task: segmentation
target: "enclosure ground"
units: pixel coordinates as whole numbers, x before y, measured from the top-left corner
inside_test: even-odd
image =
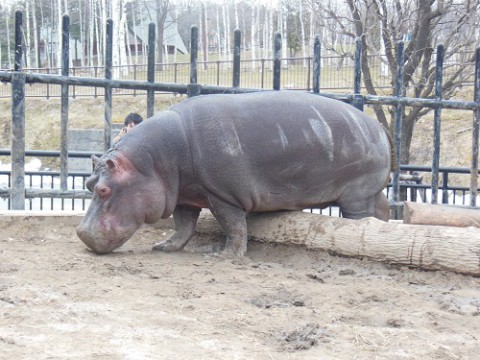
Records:
[[[74,225],[80,221],[78,216],[0,216],[0,359],[318,359],[477,359],[480,340],[480,278],[444,272],[430,272],[372,262],[365,259],[346,258],[293,246],[251,243],[246,258],[227,259],[209,254],[189,251],[169,254],[150,251],[152,244],[167,236],[169,231],[145,227],[113,254],[98,256],[88,251],[75,234]]]

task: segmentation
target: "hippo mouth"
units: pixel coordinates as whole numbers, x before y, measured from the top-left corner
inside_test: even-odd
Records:
[[[81,223],[76,229],[77,235],[87,247],[97,254],[105,254],[109,253],[118,248],[131,238],[134,233],[136,229],[132,230],[123,230],[114,232],[110,231],[109,234],[102,234],[102,232],[91,231],[89,227]]]

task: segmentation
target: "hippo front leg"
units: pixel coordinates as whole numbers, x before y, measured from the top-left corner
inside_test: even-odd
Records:
[[[190,239],[194,233],[199,215],[201,210],[200,208],[178,205],[173,212],[173,216],[175,224],[175,232],[165,241],[157,243],[153,246],[153,250],[158,250],[166,252],[172,252],[182,250]]]
[[[213,215],[220,224],[226,234],[226,242],[225,247],[222,253],[227,256],[244,256],[247,250],[247,230],[246,215],[244,210],[240,208],[231,205],[216,198],[209,197],[210,209]]]

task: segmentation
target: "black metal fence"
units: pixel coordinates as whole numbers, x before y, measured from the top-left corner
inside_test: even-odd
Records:
[[[106,50],[106,64],[103,70],[104,78],[87,77],[70,74],[69,63],[69,17],[64,15],[63,21],[62,62],[61,75],[29,73],[24,72],[21,65],[22,53],[22,14],[19,10],[16,15],[15,50],[15,65],[12,72],[0,72],[0,80],[11,84],[12,108],[12,149],[0,149],[0,156],[11,156],[12,170],[0,172],[0,176],[7,176],[7,186],[0,189],[0,196],[8,201],[8,209],[21,210],[33,206],[33,199],[49,198],[52,205],[56,202],[51,199],[59,199],[63,207],[67,199],[71,199],[73,208],[76,200],[82,200],[82,209],[90,195],[84,185],[84,178],[89,174],[71,174],[68,170],[68,157],[87,157],[91,154],[68,151],[67,137],[68,125],[68,103],[72,87],[100,88],[105,101],[104,143],[106,151],[111,145],[111,121],[113,89],[144,91],[147,97],[147,116],[153,115],[155,93],[164,92],[187,94],[193,96],[204,94],[261,91],[261,88],[241,87],[240,33],[236,31],[230,86],[199,85],[198,29],[192,26],[188,83],[157,82],[155,68],[155,26],[151,22],[149,29],[148,59],[146,80],[132,79],[113,79],[112,52],[113,23],[110,19],[107,23]],[[394,172],[392,182],[387,191],[393,207],[401,206],[401,196],[422,197],[434,203],[438,202],[439,176],[443,177],[442,202],[450,202],[448,194],[452,192],[464,194],[459,201],[470,206],[476,206],[478,182],[478,142],[480,126],[480,47],[476,51],[474,86],[474,97],[472,101],[442,100],[443,46],[437,48],[436,84],[435,99],[422,99],[403,96],[403,42],[397,44],[398,67],[395,82],[395,94],[391,96],[377,96],[361,94],[361,42],[357,40],[352,77],[354,93],[342,94],[320,91],[322,68],[320,39],[316,37],[310,75],[312,92],[328,97],[348,102],[362,110],[367,105],[387,105],[395,107],[395,150],[400,154],[403,106],[416,106],[433,108],[435,128],[434,141],[434,159],[431,167],[418,167],[400,166],[400,170],[431,172],[432,181],[430,185],[401,182],[401,171]],[[61,109],[61,149],[56,152],[25,152],[25,106],[26,88],[36,84],[60,85]],[[439,164],[440,130],[441,112],[443,108],[469,110],[473,112],[472,149],[472,161],[470,169],[441,168]],[[25,156],[60,156],[60,172],[50,174],[53,179],[50,186],[34,186],[34,180],[26,181],[26,177],[35,175],[25,173]],[[276,34],[274,44],[274,55],[270,81],[274,90],[279,90],[284,83],[282,79],[281,38]],[[451,186],[448,182],[448,176],[453,173],[466,173],[470,178],[470,188]],[[78,185],[74,178],[83,178]],[[402,196],[400,188],[407,189]],[[48,176],[39,172],[36,176]]]

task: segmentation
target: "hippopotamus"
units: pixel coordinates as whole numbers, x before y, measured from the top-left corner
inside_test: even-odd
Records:
[[[93,251],[100,254],[111,252],[127,241],[142,224],[173,216],[176,231],[167,239],[154,245],[154,249],[169,252],[181,250],[193,235],[201,209],[208,208],[226,233],[226,241],[223,254],[242,257],[247,249],[247,232],[246,213],[317,208],[338,205],[343,217],[353,219],[374,216],[387,222],[389,217],[389,203],[382,191],[388,182],[392,164],[392,150],[390,137],[379,122],[349,104],[311,93],[291,91],[266,91],[253,93],[205,95],[189,98],[148,119],[131,130],[100,158],[93,156],[94,171],[85,184],[93,194],[87,213],[77,229],[78,236]]]

